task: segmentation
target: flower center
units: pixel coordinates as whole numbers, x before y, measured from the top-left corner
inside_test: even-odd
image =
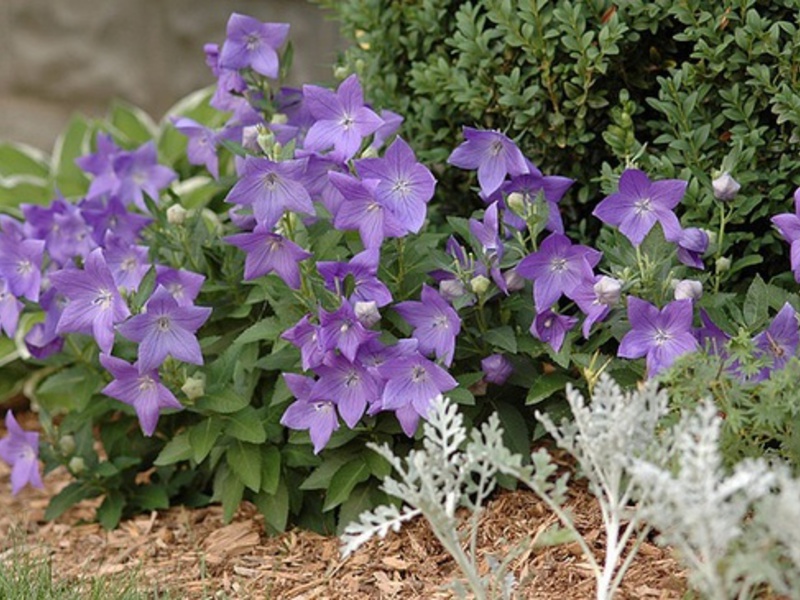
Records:
[[[261,40],[258,35],[254,34],[250,34],[246,37],[245,44],[248,51],[252,51],[258,48],[261,44]]]
[[[137,379],[137,384],[139,392],[145,393],[153,391],[156,387],[156,382],[152,377],[148,375],[144,375]]]
[[[419,365],[415,365],[412,370],[411,377],[413,383],[419,383],[425,381],[427,378],[427,372],[423,366]]]
[[[391,189],[392,192],[398,194],[402,196],[406,196],[410,193],[411,189],[411,185],[409,179],[398,179],[394,184]]]
[[[101,307],[102,310],[108,310],[112,303],[112,295],[111,291],[104,289],[99,289],[98,294],[93,301],[93,304]]]
[[[352,370],[345,375],[344,383],[346,387],[354,387],[360,383],[360,375],[356,371]]]
[[[562,257],[556,257],[550,260],[550,268],[552,272],[560,273],[566,271],[568,267],[568,262],[566,258]]]
[[[440,328],[445,329],[449,328],[449,321],[445,315],[437,315],[433,320],[433,328]]]
[[[491,142],[489,150],[491,155],[494,157],[498,156],[502,152],[503,148],[502,143],[498,140]]]
[[[653,211],[653,207],[652,202],[649,198],[644,198],[634,202],[634,210],[637,216],[640,216]]]
[[[277,173],[272,172],[264,175],[264,187],[270,190],[274,190],[277,186],[278,180],[279,182],[279,177]]]
[[[26,275],[30,274],[33,270],[33,266],[30,260],[24,259],[17,262],[16,268],[17,272],[22,275]]]
[[[672,334],[660,328],[657,328],[654,337],[654,343],[658,346],[660,346],[673,338]]]
[[[330,412],[332,408],[332,403],[327,401],[321,401],[313,403],[313,409],[317,412]]]
[[[129,272],[135,269],[137,263],[135,257],[128,257],[121,262],[120,268],[122,271]]]
[[[340,121],[340,125],[345,129],[349,129],[355,124],[355,120],[351,114],[345,114]]]
[[[170,330],[171,326],[171,319],[167,316],[161,316],[156,319],[155,324],[158,331],[162,332],[166,332]]]

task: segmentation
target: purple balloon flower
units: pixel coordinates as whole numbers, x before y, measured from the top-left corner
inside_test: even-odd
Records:
[[[800,333],[798,326],[797,311],[787,302],[781,309],[767,328],[752,340],[759,351],[756,356],[767,357],[771,360],[771,364],[764,367],[751,381],[760,381],[769,378],[772,371],[780,370],[784,368],[791,357],[795,356],[800,340]]]
[[[425,355],[433,354],[447,366],[452,363],[455,347],[456,338],[460,332],[461,322],[457,312],[440,295],[435,289],[423,283],[421,295],[421,301],[407,301],[398,303],[394,308],[403,319],[414,327],[413,337],[419,341],[418,351]]]
[[[681,227],[673,211],[684,195],[687,185],[685,181],[674,179],[652,182],[644,172],[636,169],[626,169],[619,179],[619,191],[610,195],[598,204],[592,214],[605,223],[615,226],[629,239],[634,246],[639,246],[656,222],[660,223],[668,240],[678,238]]]
[[[45,246],[45,241],[29,239],[20,241],[8,236],[2,235],[0,239],[0,277],[5,279],[10,290],[16,297],[25,297],[34,302],[38,301],[41,284],[41,270]]]
[[[484,374],[484,379],[488,382],[494,383],[498,385],[502,385],[509,378],[513,371],[513,366],[507,357],[501,354],[493,354],[481,360],[481,368]]]
[[[783,237],[790,245],[790,265],[796,281],[800,283],[800,187],[794,193],[795,214],[785,213],[773,216],[771,221],[779,231]]]
[[[161,383],[157,369],[147,369],[142,371],[136,364],[132,365],[121,359],[105,354],[100,354],[100,364],[113,375],[115,379],[103,388],[102,393],[131,406],[135,409],[143,433],[148,437],[153,435],[162,409],[180,409],[184,408],[171,391]]]
[[[670,366],[679,356],[698,350],[699,345],[692,331],[693,305],[690,299],[672,301],[660,310],[648,302],[629,295],[628,300],[628,318],[632,328],[622,339],[618,351],[618,356],[632,359],[646,357],[647,371],[648,377],[652,377]]]
[[[392,302],[392,296],[385,284],[378,279],[377,275],[380,258],[379,250],[375,248],[370,248],[359,253],[348,262],[319,261],[316,266],[325,283],[326,287],[340,295],[344,295],[344,285],[347,277],[351,275],[353,283],[353,291],[348,300],[366,302],[374,301],[377,307],[385,306]]]
[[[362,87],[356,75],[351,75],[340,84],[336,92],[314,85],[303,85],[303,92],[308,109],[316,120],[307,132],[304,143],[304,149],[320,152],[333,148],[336,156],[339,160],[345,161],[353,157],[359,149],[364,138],[373,133],[384,123],[375,112],[364,105]]]
[[[333,432],[339,428],[335,404],[330,400],[312,400],[310,396],[314,383],[313,379],[298,374],[284,373],[283,375],[289,389],[297,400],[289,406],[281,419],[281,424],[292,429],[301,430],[308,430],[314,449],[314,453],[318,454],[328,442]]]
[[[301,285],[301,277],[299,267],[300,262],[312,256],[293,242],[282,236],[269,232],[263,225],[259,225],[253,232],[237,234],[225,237],[224,241],[246,251],[244,280],[252,280],[266,274],[274,272],[292,289],[299,289]]]
[[[328,364],[317,367],[314,372],[320,377],[315,383],[311,391],[309,400],[329,400],[335,403],[341,417],[350,428],[354,428],[364,413],[368,405],[377,402],[380,398],[381,384],[366,368],[357,362],[353,362],[340,354],[332,358]]]
[[[129,308],[121,296],[105,258],[102,249],[98,248],[90,253],[84,265],[84,269],[66,268],[51,274],[50,280],[54,286],[68,301],[59,319],[56,334],[71,333],[92,334],[103,353],[110,354],[114,341],[114,326],[130,316]]]
[[[254,18],[234,12],[229,19],[227,26],[226,37],[219,55],[219,67],[235,70],[249,68],[269,78],[276,79],[279,73],[279,62],[276,50],[285,42],[290,28],[289,24],[281,23],[264,23]]]
[[[23,430],[14,418],[13,413],[9,410],[5,417],[5,423],[8,434],[0,442],[0,458],[10,465],[12,469],[11,474],[12,494],[16,495],[27,483],[37,488],[43,488],[43,485],[39,468],[38,457],[39,448],[38,441],[39,434],[35,432],[27,432]]]
[[[339,205],[333,223],[335,228],[345,230],[358,230],[363,244],[365,248],[378,248],[386,237],[400,237],[406,234],[406,229],[396,216],[381,203],[376,195],[376,189],[379,182],[373,179],[362,181],[352,176],[332,171],[328,175],[335,188],[340,191],[344,199]]]
[[[118,330],[123,336],[139,344],[138,357],[138,365],[140,373],[146,373],[160,366],[168,356],[194,364],[203,365],[202,353],[195,333],[211,315],[211,307],[180,306],[170,292],[159,285],[146,304],[145,311],[119,325]]]
[[[448,163],[464,169],[476,169],[482,195],[489,198],[502,184],[507,175],[516,176],[528,173],[529,167],[522,153],[514,142],[502,133],[496,131],[480,130],[464,126],[463,131],[466,141],[456,148],[447,159]]]
[[[555,352],[558,352],[563,344],[567,332],[576,324],[578,319],[575,317],[557,314],[548,308],[535,316],[530,329],[531,334],[538,339],[550,345]]]

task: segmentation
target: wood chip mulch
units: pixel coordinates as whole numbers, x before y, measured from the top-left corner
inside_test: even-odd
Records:
[[[87,576],[135,574],[146,590],[170,593],[169,598],[204,599],[268,598],[301,600],[322,599],[441,599],[454,597],[448,586],[459,571],[422,519],[381,540],[373,540],[346,560],[340,558],[338,539],[296,529],[272,537],[264,534],[263,519],[254,506],[245,502],[231,523],[224,524],[219,506],[196,509],[177,507],[124,521],[116,530],[106,531],[92,521],[97,500],[81,502],[54,522],[43,521],[48,499],[71,481],[67,473],[56,470],[45,477],[45,490],[26,488],[16,497],[10,495],[9,468],[0,460],[0,561],[8,558],[12,539],[18,547],[50,558],[54,577],[73,582]],[[593,599],[595,581],[576,544],[540,547],[527,543],[512,563],[512,570],[519,584],[518,597],[528,599]],[[499,492],[482,515],[479,542],[482,565],[488,569],[488,557],[501,558],[524,540],[534,539],[557,522],[549,511],[530,491]],[[666,600],[682,598],[686,591],[685,574],[670,552],[645,541],[617,597],[623,600],[646,599]],[[580,486],[573,486],[570,504],[576,524],[599,553],[603,547],[602,521],[595,500]]]

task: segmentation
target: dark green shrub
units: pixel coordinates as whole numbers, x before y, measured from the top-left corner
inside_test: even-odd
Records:
[[[345,36],[355,43],[343,54],[341,71],[359,73],[374,105],[404,114],[404,134],[424,161],[443,163],[466,125],[499,129],[516,139],[526,155],[546,173],[573,177],[577,183],[563,205],[571,230],[585,241],[598,225],[589,212],[602,197],[601,185],[633,159],[652,176],[689,179],[684,224],[711,227],[714,202],[710,185],[715,171],[728,170],[743,186],[727,216],[723,247],[713,249],[713,255],[742,257],[725,276],[739,282],[749,276],[748,267],[764,260],[760,273],[779,274],[786,264],[785,249],[774,236],[767,217],[786,210],[800,177],[800,165],[795,157],[800,121],[800,36],[797,1],[635,0],[614,3],[610,0],[533,0],[527,3],[508,0],[386,2],[378,0],[315,0],[335,12]],[[440,178],[439,192],[446,211],[463,210],[464,174],[449,167]]]

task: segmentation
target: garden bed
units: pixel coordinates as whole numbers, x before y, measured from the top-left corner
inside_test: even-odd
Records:
[[[48,499],[71,481],[67,473],[57,469],[44,478],[45,490],[26,488],[16,497],[0,493],[0,556],[5,556],[14,530],[19,532],[17,547],[50,559],[55,578],[72,581],[88,575],[136,575],[145,589],[187,599],[268,597],[293,599],[330,598],[448,598],[452,595],[442,588],[458,574],[455,565],[421,518],[383,540],[375,540],[343,562],[339,555],[339,539],[297,529],[272,537],[264,534],[263,518],[255,507],[245,502],[231,523],[225,525],[220,506],[195,509],[176,507],[123,521],[118,529],[108,532],[92,521],[98,501],[82,501],[54,522],[43,521]],[[514,563],[514,574],[524,582],[521,598],[541,599],[594,598],[594,579],[583,563],[577,544],[535,548],[528,544]],[[501,492],[489,504],[482,518],[480,544],[482,555],[505,556],[512,546],[527,536],[535,538],[555,523],[555,518],[532,492]],[[686,589],[684,572],[668,551],[646,542],[627,576],[619,599],[681,599]],[[572,486],[570,504],[581,532],[599,549],[603,548],[601,519],[594,499],[581,485]],[[0,462],[0,489],[9,489],[9,467]],[[24,415],[19,418],[24,427],[35,426],[35,418]]]

